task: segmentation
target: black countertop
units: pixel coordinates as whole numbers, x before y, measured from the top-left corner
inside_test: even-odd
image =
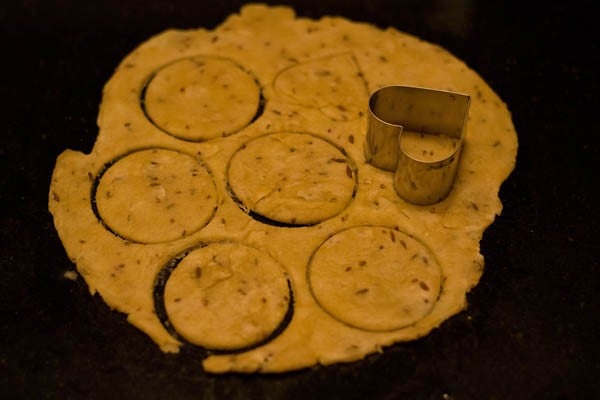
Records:
[[[89,152],[97,134],[96,119],[102,88],[121,59],[141,42],[167,28],[214,27],[243,3],[239,1],[222,1],[215,5],[198,1],[115,1],[94,2],[31,0],[0,5],[2,52],[0,161],[1,259],[3,276],[0,280],[0,378],[2,398],[102,399],[106,398],[343,399],[597,399],[599,389],[598,292],[600,288],[598,186],[599,138],[598,109],[598,31],[591,5],[573,1],[529,7],[523,2],[457,1],[287,1],[303,16],[339,15],[384,27],[390,25],[446,47],[482,75],[509,106],[520,140],[517,168],[500,189],[505,211],[485,233],[481,246],[487,265],[480,284],[469,294],[469,308],[420,341],[396,345],[356,363],[316,368],[278,375],[207,375],[201,371],[199,361],[189,354],[164,355],[149,338],[128,324],[122,314],[110,311],[98,296],[90,297],[82,280],[65,280],[62,273],[73,268],[60,243],[47,210],[47,193],[55,158],[66,148]]]

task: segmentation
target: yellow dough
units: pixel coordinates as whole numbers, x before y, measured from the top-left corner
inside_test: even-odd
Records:
[[[289,306],[290,296],[285,272],[278,263],[258,250],[235,243],[211,243],[188,254],[177,266],[167,281],[165,289],[165,304],[169,319],[178,333],[190,342],[211,349],[237,349],[247,347],[267,338],[282,323]]]
[[[143,94],[142,100],[148,117],[162,130],[184,140],[198,141],[229,135],[242,128],[250,122],[257,112],[260,101],[260,90],[255,78],[228,59],[220,59],[216,57],[190,57],[178,60],[160,69],[149,81]],[[228,104],[227,109],[219,106],[223,104]]]
[[[67,253],[93,293],[98,293],[110,307],[125,314],[129,322],[150,336],[164,352],[177,352],[182,345],[237,352],[208,354],[199,364],[208,372],[278,372],[358,360],[391,344],[423,337],[466,306],[466,293],[479,281],[485,263],[478,247],[484,231],[501,211],[498,189],[514,168],[518,140],[507,107],[476,73],[442,48],[393,29],[382,29],[332,16],[316,20],[295,17],[292,8],[248,5],[213,30],[169,30],[146,41],[125,58],[105,87],[98,119],[99,134],[90,155],[67,150],[58,157],[49,191],[49,208]],[[472,96],[461,162],[453,189],[445,200],[431,206],[417,206],[405,202],[393,191],[392,174],[370,166],[364,156],[368,94],[386,85],[407,85],[454,91]],[[441,151],[434,142],[427,151]]]
[[[356,185],[355,176],[355,168],[340,149],[322,139],[308,134],[294,133],[275,133],[255,139],[243,146],[232,158],[229,168],[228,180],[233,193],[247,208],[273,221],[296,225],[314,224],[332,217],[342,211],[352,199]]]
[[[396,230],[374,226],[361,226],[347,229],[332,236],[317,249],[308,266],[308,281],[314,296],[321,306],[333,316],[348,325],[367,330],[380,331],[395,330],[414,324],[429,313],[437,300],[441,286],[441,271],[435,258],[427,248],[413,238]]]
[[[135,152],[124,157],[108,168],[99,180],[95,195],[95,201],[99,215],[107,225],[117,234],[129,240],[144,243],[171,241],[195,232],[207,223],[214,213],[217,203],[217,191],[212,179],[205,167],[189,155],[167,150],[150,149]]]

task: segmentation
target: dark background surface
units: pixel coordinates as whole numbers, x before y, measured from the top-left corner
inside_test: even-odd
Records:
[[[480,283],[469,295],[469,308],[421,340],[394,346],[353,364],[314,368],[280,375],[207,375],[201,371],[199,360],[188,354],[164,355],[158,347],[95,296],[90,296],[82,279],[66,281],[62,273],[73,268],[60,243],[47,210],[47,194],[55,158],[66,148],[89,152],[97,134],[96,119],[102,88],[122,58],[148,37],[168,28],[213,27],[239,8],[241,1],[114,1],[95,2],[30,0],[2,2],[0,9],[2,51],[0,143],[1,280],[0,289],[0,398],[101,399],[105,398],[188,399],[196,398],[255,399],[596,399],[600,394],[599,386],[598,293],[600,289],[598,195],[599,128],[598,119],[598,31],[591,3],[571,2],[533,6],[522,3],[478,1],[280,1],[294,5],[299,15],[313,17],[335,14],[385,27],[390,25],[446,47],[482,75],[510,107],[520,140],[517,168],[500,190],[505,210],[483,237],[482,248],[487,267]]]

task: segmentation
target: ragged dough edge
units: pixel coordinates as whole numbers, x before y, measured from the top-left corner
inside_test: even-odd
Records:
[[[483,270],[483,258],[478,248],[483,232],[503,209],[498,194],[499,187],[513,169],[517,150],[517,139],[507,107],[478,75],[443,49],[393,29],[382,31],[366,24],[352,22],[336,17],[325,17],[318,21],[295,17],[290,8],[249,5],[228,19],[213,32],[202,29],[191,31],[167,31],[150,39],[125,58],[105,87],[98,119],[100,131],[90,156],[68,150],[58,158],[50,187],[49,204],[56,228],[69,256],[88,285],[92,294],[97,292],[110,307],[128,315],[128,321],[148,334],[166,352],[176,352],[181,344],[167,333],[153,311],[152,286],[157,272],[172,256],[201,241],[217,237],[258,246],[280,261],[290,259],[283,263],[294,284],[295,313],[289,327],[270,343],[239,355],[213,355],[202,361],[203,368],[213,373],[236,372],[279,372],[312,366],[359,360],[396,342],[411,340],[424,336],[448,318],[466,307],[466,293],[478,282]],[[327,128],[332,129],[327,138],[345,148],[359,166],[358,191],[355,201],[338,216],[321,224],[313,231],[303,228],[294,229],[294,249],[289,246],[288,231],[263,225],[247,218],[227,196],[221,197],[219,210],[208,226],[193,235],[171,243],[147,245],[127,244],[105,230],[89,208],[91,183],[88,172],[95,176],[106,162],[133,149],[156,146],[179,150],[192,155],[200,153],[213,172],[220,193],[225,193],[224,180],[227,161],[241,143],[266,132],[287,130],[294,131],[322,132]],[[322,49],[306,36],[307,53],[285,48],[285,56],[302,61],[352,51],[368,83],[368,91],[390,84],[403,84],[434,87],[466,93],[472,95],[471,116],[461,165],[455,186],[449,197],[436,205],[425,207],[412,206],[397,198],[391,187],[391,176],[364,163],[362,152],[365,120],[332,123],[319,112],[283,102],[271,88],[272,79],[277,72],[294,64],[282,56],[270,64],[254,49],[266,37],[283,49],[288,39],[305,32],[307,26],[320,28],[313,35],[322,35],[328,47]],[[305,266],[312,251],[330,235],[346,227],[362,224],[397,225],[399,229],[418,237],[434,251],[447,278],[440,300],[429,315],[411,327],[393,332],[368,332],[350,328],[336,321],[316,305],[309,292],[304,274]],[[231,58],[252,70],[263,87],[267,103],[264,115],[252,125],[228,139],[197,143],[182,142],[161,132],[146,119],[137,105],[140,91],[152,72],[169,61],[188,56],[216,54]],[[126,263],[115,284],[109,275],[122,263]],[[283,119],[273,114],[273,108],[286,115],[297,110],[298,115]],[[443,69],[422,61],[433,58],[445,64]],[[248,44],[249,49],[238,49],[241,35]],[[490,170],[489,159],[497,159],[500,166]],[[461,264],[456,259],[465,252],[469,254]],[[348,144],[349,135],[355,138],[355,144]],[[82,243],[80,237],[93,238]]]
[[[54,217],[55,226],[71,261],[76,264],[77,269],[86,282],[92,295],[98,293],[111,309],[127,314],[129,322],[149,334],[164,352],[177,352],[180,345],[164,328],[153,312],[152,294],[153,280],[157,270],[165,261],[152,252],[149,247],[133,244],[128,244],[109,233],[96,218],[89,206],[92,182],[88,173],[97,170],[91,157],[78,152],[67,150],[59,156],[52,178],[49,208]],[[135,260],[133,268],[118,268],[123,262],[121,255],[123,251],[133,251],[136,259],[149,259],[139,266]],[[109,278],[111,273],[118,273],[118,286],[115,288]],[[66,176],[75,181],[64,181]],[[81,239],[91,237],[95,240]],[[150,272],[144,274],[140,270]],[[73,224],[73,219],[79,223]],[[54,201],[58,197],[61,201]]]

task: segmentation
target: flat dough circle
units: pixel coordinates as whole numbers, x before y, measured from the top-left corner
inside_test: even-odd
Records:
[[[147,149],[128,154],[109,167],[99,179],[95,199],[98,212],[105,224],[115,233],[131,241],[142,243],[155,243],[168,241],[187,236],[205,226],[213,215],[217,206],[217,190],[209,172],[198,160],[186,154],[166,149]]]
[[[177,332],[189,342],[210,349],[230,350],[248,347],[269,337],[282,322],[289,306],[290,294],[286,273],[280,264],[266,254],[256,249],[236,243],[212,243],[192,251],[183,258],[171,274],[165,286],[164,298],[166,310],[170,321]]]
[[[333,316],[348,325],[362,329],[380,331],[399,329],[413,324],[428,314],[434,306],[440,292],[442,277],[440,267],[430,250],[421,242],[402,232],[384,227],[364,226],[351,228],[340,232],[327,239],[317,250],[311,260],[308,272],[312,293],[320,305]]]
[[[229,135],[248,125],[257,113],[260,101],[260,89],[254,77],[230,60],[211,57],[194,57],[176,61],[160,69],[149,82],[144,93],[143,101],[147,115],[161,129],[181,139],[193,141],[206,140]]]
[[[356,185],[354,168],[351,161],[339,148],[324,140],[309,134],[282,132],[259,137],[245,144],[232,158],[229,168],[229,184],[235,196],[250,210],[271,220],[284,223],[300,225],[314,224],[335,216],[345,208],[352,199]]]
[[[363,115],[363,103],[367,101],[369,94],[355,59],[350,52],[316,59],[309,62],[294,65],[280,72],[275,79],[273,85],[276,92],[290,102],[300,104],[307,107],[317,108],[326,116],[336,121],[344,121],[356,119]]]

